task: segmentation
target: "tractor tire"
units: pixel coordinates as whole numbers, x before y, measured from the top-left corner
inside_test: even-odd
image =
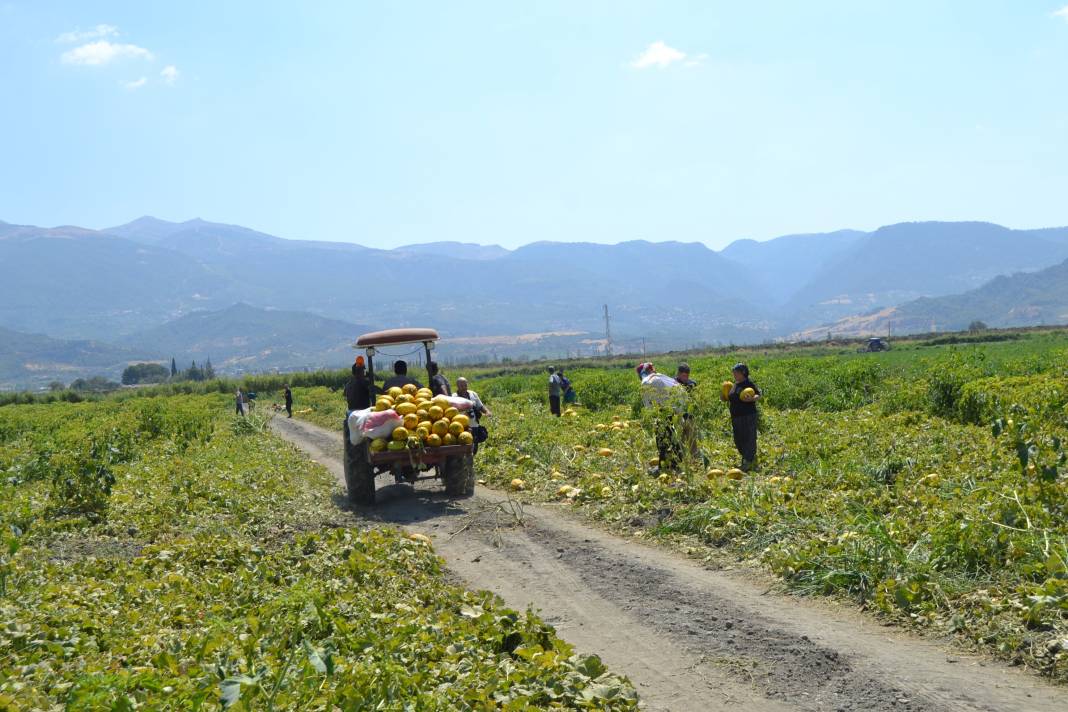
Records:
[[[451,496],[470,496],[474,494],[475,479],[474,458],[472,454],[467,454],[446,458],[443,467],[443,476],[446,495]]]
[[[371,463],[368,458],[368,444],[366,440],[355,446],[349,441],[349,430],[346,422],[344,429],[344,473],[349,501],[354,504],[367,506],[375,504],[375,478]]]

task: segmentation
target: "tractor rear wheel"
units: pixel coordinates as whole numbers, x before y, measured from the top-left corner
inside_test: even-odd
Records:
[[[448,457],[443,464],[443,476],[446,494],[450,496],[469,496],[474,493],[475,477],[473,458],[473,454],[467,454]]]
[[[348,497],[353,504],[362,505],[375,505],[375,479],[373,469],[368,456],[368,442],[365,440],[358,445],[352,445],[349,436],[348,424],[346,422],[344,430],[344,471]]]

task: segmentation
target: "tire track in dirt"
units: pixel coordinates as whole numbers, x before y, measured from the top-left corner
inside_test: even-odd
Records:
[[[436,485],[387,485],[379,478],[379,506],[352,510],[359,524],[395,525],[430,535],[451,570],[470,587],[492,590],[518,610],[532,606],[580,651],[597,653],[614,670],[628,675],[639,690],[646,710],[708,710],[979,711],[1068,711],[1068,690],[1053,687],[1026,673],[878,625],[858,612],[820,602],[766,593],[749,578],[730,572],[709,570],[665,550],[623,539],[589,527],[550,507],[523,506],[521,515],[505,495],[480,488],[474,497],[457,501],[444,498]],[[343,487],[340,434],[298,420],[274,419],[273,429],[333,472]]]

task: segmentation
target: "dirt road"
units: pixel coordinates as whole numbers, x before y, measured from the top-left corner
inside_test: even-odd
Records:
[[[750,575],[708,569],[670,552],[606,534],[550,507],[523,506],[521,511],[503,495],[480,488],[473,499],[446,500],[436,486],[389,485],[380,477],[377,507],[351,511],[359,522],[395,525],[431,536],[450,569],[469,587],[492,590],[518,610],[532,606],[579,650],[598,654],[613,670],[628,675],[636,685],[646,710],[766,710],[897,711],[956,710],[1068,711],[1068,690],[1052,687],[1032,675],[879,625],[850,608],[766,592]],[[340,434],[297,420],[275,418],[273,429],[337,475],[343,489]]]

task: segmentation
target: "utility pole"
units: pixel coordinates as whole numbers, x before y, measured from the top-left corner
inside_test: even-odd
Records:
[[[610,328],[610,318],[607,304],[604,304],[604,311],[605,333],[605,353],[607,357],[611,357],[612,353],[612,346]]]

